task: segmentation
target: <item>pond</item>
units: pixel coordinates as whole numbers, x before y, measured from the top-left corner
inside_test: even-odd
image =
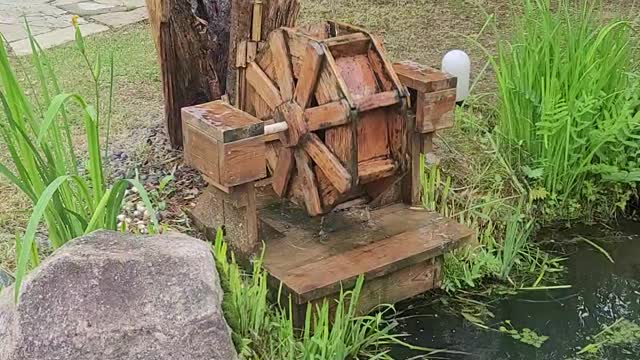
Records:
[[[412,334],[405,340],[417,345],[434,348],[462,351],[470,355],[438,355],[450,359],[496,359],[559,360],[576,358],[576,352],[592,341],[587,337],[599,333],[604,325],[609,325],[622,318],[640,324],[640,223],[626,223],[613,230],[586,228],[546,233],[543,238],[554,240],[558,243],[581,235],[597,242],[611,255],[616,263],[611,263],[601,252],[583,242],[577,245],[566,248],[569,253],[561,283],[572,285],[570,289],[526,291],[499,301],[490,308],[496,318],[486,320],[486,324],[497,329],[504,320],[510,320],[516,329],[530,328],[540,335],[545,335],[550,338],[539,348],[524,344],[501,332],[484,330],[459,316],[442,310],[441,306],[425,305],[425,299],[415,299],[399,305],[400,331]],[[594,359],[640,359],[640,345],[628,347],[607,347]],[[400,348],[392,350],[396,359],[407,359],[417,354]]]

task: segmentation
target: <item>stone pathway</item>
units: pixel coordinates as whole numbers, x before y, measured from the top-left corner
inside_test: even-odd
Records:
[[[10,46],[17,55],[27,54],[31,52],[29,41],[24,26],[25,17],[41,48],[48,48],[74,40],[74,32],[71,23],[71,17],[76,14],[80,17],[78,21],[82,29],[83,35],[89,35],[141,21],[147,18],[147,13],[144,0],[0,0],[0,33],[4,35]]]

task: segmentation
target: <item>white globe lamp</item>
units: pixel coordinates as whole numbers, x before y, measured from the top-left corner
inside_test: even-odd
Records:
[[[469,96],[470,76],[470,68],[471,64],[469,56],[463,50],[451,50],[442,58],[442,71],[451,74],[457,78],[456,102],[464,101]]]

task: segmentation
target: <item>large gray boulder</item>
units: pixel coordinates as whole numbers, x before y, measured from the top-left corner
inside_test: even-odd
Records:
[[[206,243],[188,236],[175,234],[142,237],[107,231],[100,231],[72,241],[54,253],[25,279],[18,304],[13,302],[13,287],[5,288],[0,295],[0,360],[36,359],[41,360],[139,359],[204,360],[237,358],[221,308],[223,294],[210,250]]]

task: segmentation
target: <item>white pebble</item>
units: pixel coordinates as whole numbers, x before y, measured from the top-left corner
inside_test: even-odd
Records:
[[[136,206],[136,210],[140,212],[144,212],[146,209],[146,208],[142,202],[139,202]]]
[[[125,223],[127,224],[131,223],[132,219],[128,217],[125,218]]]
[[[143,219],[149,219],[150,215],[148,210],[144,210],[143,215]]]
[[[134,193],[138,193],[138,189],[136,187],[132,187],[134,188],[131,188],[131,192]]]
[[[117,220],[120,222],[123,222],[125,220],[126,216],[123,214],[121,214],[117,216]]]
[[[136,218],[140,216],[141,212],[137,210],[136,209],[133,213],[133,216]]]

